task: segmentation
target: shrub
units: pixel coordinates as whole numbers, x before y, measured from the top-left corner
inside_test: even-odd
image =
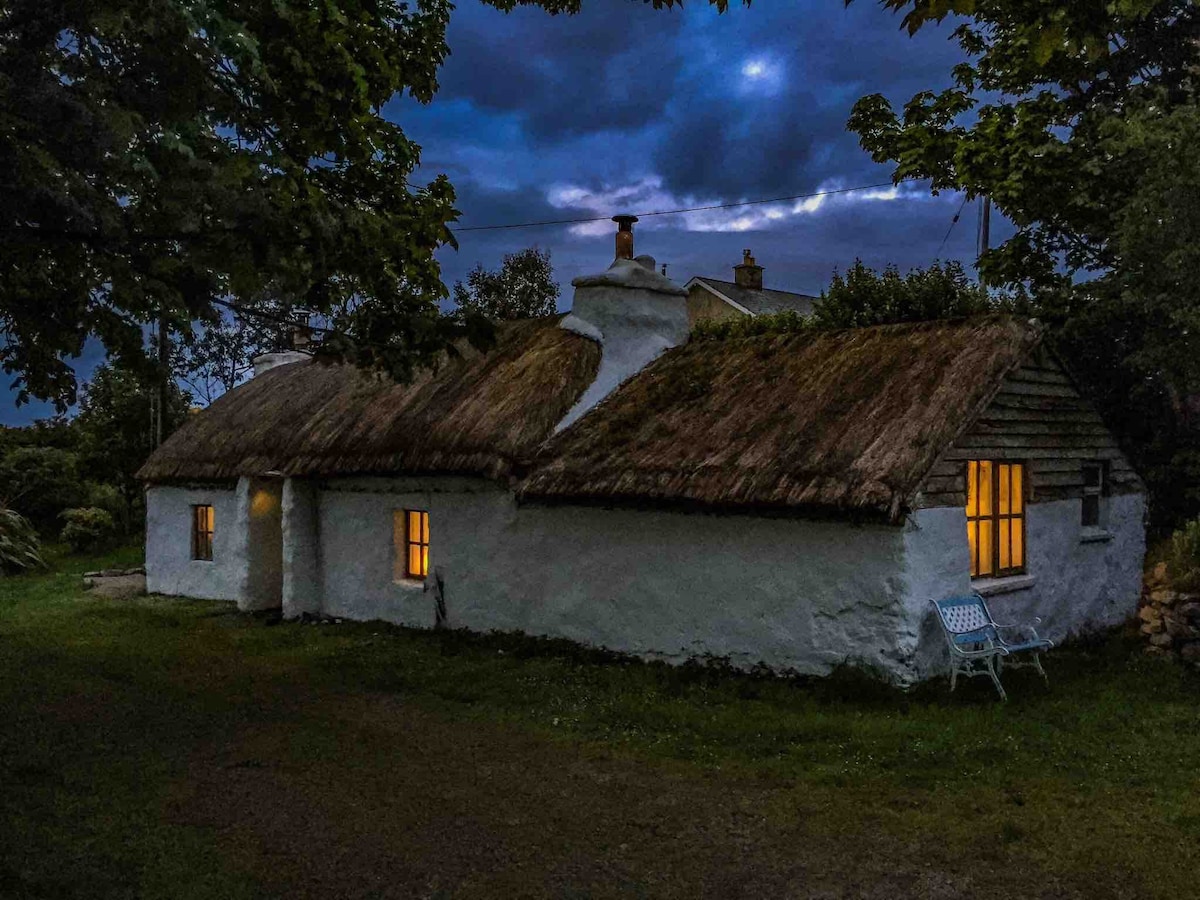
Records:
[[[40,545],[37,533],[29,521],[12,509],[0,506],[0,570],[8,574],[45,566],[40,554]]]
[[[61,515],[66,522],[61,534],[62,540],[68,544],[75,553],[90,552],[101,549],[112,542],[116,533],[115,523],[112,516],[108,511],[95,507],[86,507],[67,510]]]
[[[1168,563],[1168,570],[1172,586],[1179,590],[1190,591],[1200,590],[1200,518],[1188,523],[1172,535]]]
[[[84,489],[78,474],[78,459],[75,453],[56,447],[16,447],[0,456],[0,502],[19,510],[44,537],[54,532],[61,512],[84,502]]]
[[[98,508],[108,512],[112,517],[120,534],[128,534],[131,528],[130,511],[126,502],[118,488],[111,484],[96,482],[85,482],[84,486],[86,495],[84,506]]]

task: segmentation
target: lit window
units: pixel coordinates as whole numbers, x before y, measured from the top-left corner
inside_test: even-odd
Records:
[[[430,534],[429,515],[428,511],[412,510],[398,510],[394,513],[393,530],[395,554],[394,571],[394,580],[411,579],[423,579],[428,576]]]
[[[212,505],[193,505],[192,510],[192,559],[197,560],[211,561],[213,557],[214,511]]]
[[[969,461],[967,469],[967,503],[966,507],[968,540],[971,554],[970,577],[1004,576],[1023,572],[1025,567],[1024,464],[990,461]]]
[[[1102,511],[1103,499],[1107,492],[1107,482],[1105,468],[1103,463],[1084,463],[1083,468],[1083,490],[1081,523],[1083,527],[1097,528],[1102,526]]]

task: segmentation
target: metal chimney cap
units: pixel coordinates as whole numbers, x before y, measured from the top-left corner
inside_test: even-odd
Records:
[[[621,231],[630,231],[632,224],[639,221],[637,216],[629,214],[619,214],[612,217],[612,221],[617,222]]]

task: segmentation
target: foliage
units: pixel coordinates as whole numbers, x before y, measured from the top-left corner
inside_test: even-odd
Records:
[[[1200,518],[1189,522],[1172,534],[1169,554],[1167,560],[1169,573],[1172,586],[1184,591],[1193,591],[1200,590]]]
[[[125,497],[114,485],[101,482],[89,481],[84,483],[84,506],[102,509],[111,515],[120,534],[131,534],[135,524],[131,516],[131,511]]]
[[[925,269],[914,269],[902,277],[895,266],[888,266],[880,275],[857,259],[844,276],[835,272],[830,287],[814,304],[813,316],[816,326],[823,328],[846,328],[906,322],[963,317],[1010,309],[1012,304],[1005,299],[992,297],[984,287],[969,281],[961,265],[956,262],[936,263]]]
[[[815,301],[812,316],[803,316],[791,310],[759,316],[742,316],[720,320],[701,320],[693,329],[693,336],[702,339],[722,339],[748,337],[757,335],[861,327],[874,325],[964,317],[994,312],[1027,312],[1026,305],[1008,295],[993,296],[987,289],[969,281],[960,263],[935,264],[926,269],[914,269],[902,277],[894,266],[888,266],[881,275],[857,260],[844,276],[835,271],[829,288]]]
[[[5,506],[0,506],[0,572],[8,574],[44,567],[45,564],[41,556],[39,539],[36,531],[30,522],[14,510]]]
[[[52,398],[65,409],[78,389],[68,358],[79,356],[88,337],[98,337],[119,364],[139,372],[155,364],[141,352],[144,325],[161,320],[171,334],[187,333],[192,322],[219,325],[218,301],[232,296],[248,302],[269,288],[292,305],[339,318],[339,331],[321,346],[325,354],[381,368],[403,380],[461,333],[486,338],[476,326],[439,315],[438,301],[447,295],[433,251],[453,243],[454,190],[444,175],[413,185],[421,151],[382,110],[398,94],[428,104],[438,88],[437,71],[447,55],[446,31],[453,5],[449,0],[324,0],[271,0],[7,0],[0,8],[0,171],[5,172],[4,203],[0,210],[0,364],[20,385],[20,397]],[[503,11],[534,4],[553,14],[578,12],[581,0],[484,0]],[[648,0],[656,9],[674,6],[676,0]],[[709,0],[723,12],[728,0]]]
[[[116,536],[116,524],[111,514],[106,510],[94,506],[67,510],[61,515],[65,523],[60,537],[76,553],[95,552],[112,544]]]
[[[813,320],[792,310],[785,310],[780,312],[755,316],[744,315],[722,319],[702,319],[695,324],[691,333],[692,338],[702,340],[719,340],[743,338],[767,334],[784,334],[814,330]]]
[[[474,312],[492,320],[501,320],[538,317],[555,314],[560,289],[554,278],[550,252],[533,247],[514,253],[505,255],[501,269],[497,272],[487,271],[479,264],[469,273],[466,285],[459,281],[454,284],[453,297],[460,314]]]
[[[293,327],[301,327],[307,317],[301,310],[292,311],[279,299],[266,299],[246,306],[234,312],[222,311],[217,318],[189,331],[178,341],[173,356],[172,373],[196,399],[207,405],[245,380],[252,371],[254,358],[268,352],[290,349]],[[285,323],[295,320],[296,326],[290,326]]]
[[[80,473],[80,460],[74,452],[51,447],[21,446],[7,452],[0,459],[0,503],[19,511],[43,534],[57,531],[59,514],[65,509],[79,504],[85,495]]]
[[[158,388],[132,371],[107,364],[97,368],[80,401],[80,411],[74,422],[79,434],[79,453],[83,471],[92,479],[113,485],[124,500],[126,509],[125,522],[131,522],[134,508],[142,495],[142,487],[135,474],[153,450],[155,437],[151,422],[151,403]],[[168,435],[184,421],[190,407],[190,398],[172,382],[168,385],[164,435]]]
[[[1096,387],[1100,409],[1147,480],[1158,525],[1176,522],[1200,509],[1200,371],[1196,262],[1200,240],[1200,160],[1196,73],[1200,64],[1200,8],[1187,0],[1134,0],[1110,4],[1012,3],[1005,0],[885,0],[884,6],[905,11],[910,31],[954,13],[966,17],[953,33],[969,59],[954,69],[954,86],[940,92],[920,91],[897,113],[882,95],[865,96],[856,104],[849,124],[876,161],[895,163],[895,179],[929,178],[935,191],[951,189],[989,198],[1016,227],[1016,235],[980,258],[980,272],[986,283],[1029,286],[1036,306],[1084,383]]]

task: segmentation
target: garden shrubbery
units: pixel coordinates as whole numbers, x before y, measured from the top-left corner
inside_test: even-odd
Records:
[[[86,507],[66,510],[61,516],[66,522],[60,537],[76,553],[97,551],[110,546],[117,536],[116,524],[112,516],[107,510],[96,507]]]
[[[1200,591],[1200,519],[1190,521],[1172,535],[1170,549],[1167,561],[1171,585],[1177,590],[1188,591]]]
[[[6,574],[12,574],[35,568],[40,568],[45,565],[40,554],[40,544],[37,533],[29,521],[14,510],[0,506],[0,571]]]

